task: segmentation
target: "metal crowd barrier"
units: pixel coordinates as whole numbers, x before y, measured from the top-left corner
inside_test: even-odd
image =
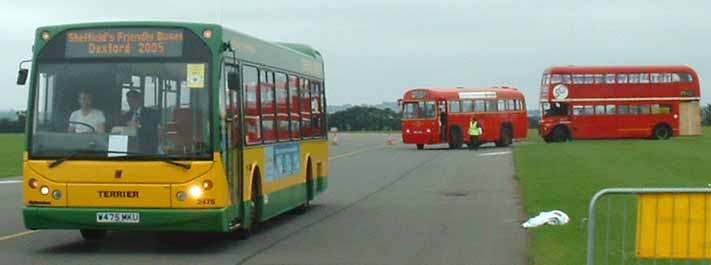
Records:
[[[599,191],[590,201],[589,210],[587,252],[587,265],[604,264],[680,264],[711,264],[711,189],[707,188],[612,188]],[[601,239],[596,238],[597,212],[597,208],[605,196],[607,203],[604,219],[605,227]],[[622,197],[622,204],[617,203],[613,204],[612,197]],[[621,213],[612,210],[622,208]],[[604,248],[596,250],[596,244]],[[601,259],[596,261],[596,253]]]

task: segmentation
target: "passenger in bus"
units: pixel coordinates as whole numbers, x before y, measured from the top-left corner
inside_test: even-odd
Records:
[[[479,141],[479,137],[483,131],[481,125],[480,125],[475,117],[472,117],[470,121],[469,128],[468,133],[469,131],[470,140],[468,146],[469,151],[473,150],[478,151],[479,145],[480,145]]]
[[[102,111],[94,108],[92,108],[92,95],[86,91],[81,91],[78,95],[78,101],[81,108],[71,113],[69,120],[68,132],[76,133],[103,133],[105,130],[105,117]]]
[[[145,153],[156,153],[158,145],[158,127],[160,120],[159,114],[156,110],[149,108],[143,106],[144,99],[142,93],[137,90],[131,90],[125,94],[126,100],[129,106],[129,111],[121,115],[120,119],[120,123],[137,130],[135,142],[139,151]]]
[[[440,123],[440,136],[441,140],[446,142],[447,140],[447,115],[446,108],[444,104],[440,105],[440,112],[439,110],[440,115],[439,119]]]

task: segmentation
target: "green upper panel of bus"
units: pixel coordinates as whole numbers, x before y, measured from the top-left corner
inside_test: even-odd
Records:
[[[225,52],[227,47],[231,47],[235,52],[237,59],[255,64],[266,65],[286,70],[310,75],[319,79],[323,79],[323,60],[319,52],[308,45],[291,43],[278,43],[268,42],[234,30],[229,29],[217,24],[176,22],[152,21],[137,21],[133,22],[104,22],[86,23],[46,26],[38,28],[36,32],[34,50],[36,54],[47,43],[41,38],[42,32],[47,32],[54,36],[69,29],[98,28],[127,27],[176,27],[189,29],[206,42],[212,51]],[[212,30],[213,34],[211,38],[205,38],[202,33],[207,29]]]

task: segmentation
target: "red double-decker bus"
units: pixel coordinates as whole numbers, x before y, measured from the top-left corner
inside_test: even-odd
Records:
[[[548,142],[557,142],[575,139],[623,138],[644,138],[667,139],[672,136],[701,134],[700,99],[700,90],[698,74],[690,67],[686,66],[565,66],[563,67],[551,67],[545,70],[542,78],[540,100],[542,116],[540,122],[539,134]]]
[[[508,146],[515,140],[526,138],[528,126],[524,95],[514,87],[493,87],[491,88],[464,88],[446,89],[424,88],[413,89],[406,92],[401,100],[403,118],[402,123],[402,138],[404,143],[416,145],[418,149],[423,149],[425,145],[448,143],[451,149],[460,148],[463,143],[469,142],[468,130],[471,118],[475,116],[483,132],[479,137],[480,143],[494,142],[498,146]]]

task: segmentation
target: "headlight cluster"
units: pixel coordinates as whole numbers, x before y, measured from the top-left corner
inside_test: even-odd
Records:
[[[27,183],[30,188],[33,189],[38,189],[39,187],[39,192],[40,194],[45,196],[50,194],[50,188],[46,185],[41,185],[39,181],[35,178],[31,178]],[[62,197],[62,193],[60,190],[56,189],[51,192],[52,193],[52,197],[56,200],[60,200]]]
[[[188,193],[192,198],[196,199],[201,197],[204,192],[204,191],[211,190],[214,186],[213,182],[209,180],[204,180],[200,186],[196,185],[191,186],[188,190],[187,193],[184,191],[178,191],[176,194],[176,199],[179,201],[184,201],[188,198]]]

